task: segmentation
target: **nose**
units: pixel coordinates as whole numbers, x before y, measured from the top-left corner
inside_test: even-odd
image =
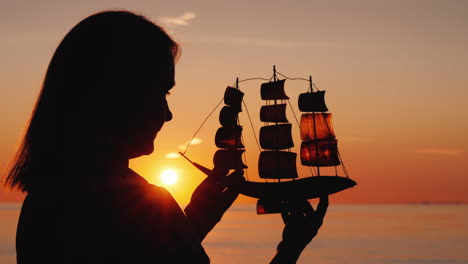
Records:
[[[169,108],[167,101],[165,101],[165,122],[167,122],[171,121],[173,117],[172,113]]]
[[[173,116],[170,110],[168,108],[166,112],[166,117],[165,122],[168,122],[172,120]]]

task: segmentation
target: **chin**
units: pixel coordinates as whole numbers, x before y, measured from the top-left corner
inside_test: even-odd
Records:
[[[130,158],[136,158],[145,155],[150,155],[154,150],[154,145],[152,141],[150,144],[146,144],[138,147],[131,151]]]

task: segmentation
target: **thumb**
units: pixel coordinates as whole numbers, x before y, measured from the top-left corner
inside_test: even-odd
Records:
[[[244,173],[244,171],[242,170],[235,170],[235,171],[224,178],[224,185],[227,187],[235,187],[244,182],[245,182],[245,178],[243,177]]]
[[[226,210],[230,207],[237,198],[239,194],[238,188],[236,188],[236,187],[246,180],[243,176],[244,173],[243,170],[237,170],[232,173],[226,177],[225,182],[226,187],[222,194],[222,198],[220,202],[223,209]]]

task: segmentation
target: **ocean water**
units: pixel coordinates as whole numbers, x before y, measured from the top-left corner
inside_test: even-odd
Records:
[[[304,251],[298,263],[345,264],[366,264],[370,263],[399,264],[427,263],[456,264],[468,264],[468,205],[335,205],[331,204],[323,226],[316,237]],[[203,244],[213,263],[238,263],[247,264],[268,263],[275,253],[276,246],[280,240],[283,225],[280,215],[256,215],[254,205],[235,205],[228,211],[220,224],[208,235]],[[14,236],[20,208],[20,204],[0,204],[0,264],[15,264]]]

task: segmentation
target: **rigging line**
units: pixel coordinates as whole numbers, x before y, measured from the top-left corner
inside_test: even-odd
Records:
[[[349,175],[345,164],[342,158],[339,150],[337,150],[337,153],[342,164],[343,170],[347,178],[349,178]]]
[[[258,77],[254,78],[250,78],[241,80],[238,82],[241,82],[253,80],[264,80],[269,81],[271,78],[270,79]]]
[[[310,82],[310,79],[300,78],[292,78],[288,77],[283,74],[279,72],[276,72],[276,73],[289,80],[301,80],[305,81]],[[316,88],[319,92],[321,90],[315,85],[316,84],[312,82],[312,86]]]
[[[283,74],[279,72],[276,72],[276,73],[289,80],[301,80],[309,82],[311,81],[309,79],[301,78],[292,78],[288,77]],[[321,90],[312,82],[312,86],[316,88],[319,92]]]
[[[309,169],[311,173],[312,176],[316,176],[316,173],[314,167],[309,167]]]
[[[245,81],[258,80],[270,81],[271,79],[270,77],[270,79],[258,77],[253,77],[255,78],[249,78],[237,81],[233,84],[234,87],[236,83],[245,82]]]
[[[312,176],[316,176],[317,174],[317,172],[316,172],[314,167],[310,166],[308,166],[309,169]]]
[[[312,84],[319,92],[320,90],[313,82]]]
[[[287,100],[288,103],[290,107],[294,117],[296,121],[297,126],[298,124],[299,130],[300,128],[300,124],[298,120],[294,110],[290,102],[290,100]]]
[[[277,71],[276,72],[276,73],[289,80],[301,80],[309,82],[310,81],[309,79],[301,78],[292,78],[288,77],[281,73]]]
[[[348,173],[345,165],[342,158],[340,153],[338,149],[337,152],[337,153],[342,165],[343,169],[344,172],[346,177],[349,178],[349,174]]]
[[[255,140],[260,152],[261,152],[261,148],[256,135],[255,132],[255,131],[250,115],[246,104],[244,100],[242,100],[244,106],[246,110],[247,115],[252,129]]]
[[[223,97],[220,101],[215,107],[208,115],[204,120],[193,136],[190,140],[188,144],[187,145],[186,149],[184,150],[183,154],[185,154],[192,143],[193,140],[201,129],[206,122],[209,118],[214,112],[221,104],[224,100],[224,95]]]
[[[249,164],[247,162],[246,154],[244,150],[243,155],[244,163],[245,165]],[[249,181],[248,170],[249,169],[244,169],[245,171],[245,176],[247,181]],[[244,141],[244,137],[242,134],[241,136],[242,142],[246,142]]]

